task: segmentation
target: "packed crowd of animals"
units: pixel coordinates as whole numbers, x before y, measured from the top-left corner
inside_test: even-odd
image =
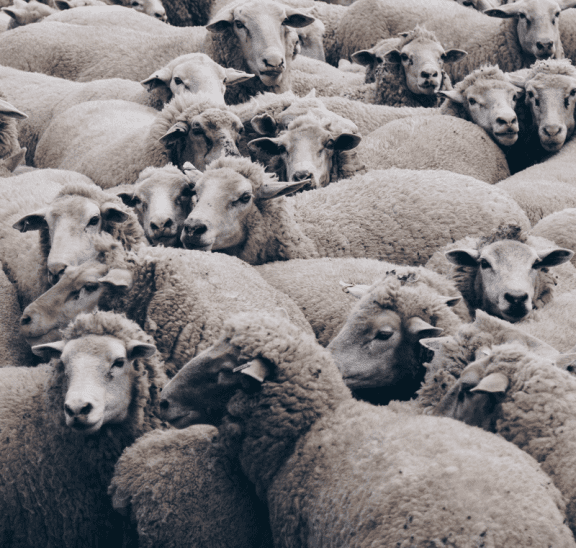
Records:
[[[576,0],[162,0],[12,0],[0,0],[0,547],[5,548],[576,548]]]

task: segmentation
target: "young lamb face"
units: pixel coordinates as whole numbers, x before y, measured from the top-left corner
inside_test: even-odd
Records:
[[[35,301],[26,307],[20,319],[20,330],[30,346],[48,343],[61,339],[60,330],[65,328],[78,314],[92,312],[98,305],[99,300],[109,287],[129,287],[131,283],[131,276],[125,271],[114,270],[110,271],[108,266],[100,263],[89,262],[76,267],[69,267],[65,272],[57,284],[42,295]]]
[[[311,122],[295,127],[291,124],[289,129],[276,138],[259,138],[250,142],[249,146],[252,150],[259,149],[267,153],[278,157],[281,166],[276,171],[279,176],[280,180],[293,181],[311,180],[304,190],[326,186],[330,183],[335,157],[339,152],[353,149],[360,143],[361,137],[355,134],[331,131],[331,122]]]
[[[128,217],[118,204],[107,202],[100,206],[96,202],[78,195],[68,194],[56,198],[48,207],[25,216],[12,226],[23,233],[32,230],[48,230],[46,237],[49,241],[49,251],[47,259],[48,277],[51,284],[55,283],[69,266],[76,266],[94,258],[96,254],[93,238],[96,234],[111,230],[111,224],[124,222]]]
[[[206,28],[212,32],[232,31],[235,37],[249,71],[259,77],[264,85],[271,87],[280,86],[285,72],[294,55],[294,48],[293,33],[289,27],[300,28],[312,24],[315,19],[298,10],[274,2],[250,0],[239,4],[234,4],[221,10],[210,22]]]
[[[160,0],[130,0],[130,6],[137,11],[158,19],[165,22],[167,21],[167,17],[164,6]]]
[[[572,258],[573,252],[567,249],[559,248],[537,252],[532,246],[513,240],[500,240],[484,247],[479,251],[475,249],[459,249],[446,252],[447,259],[452,263],[459,266],[466,266],[475,269],[474,280],[474,288],[481,308],[489,313],[511,322],[519,321],[525,318],[533,308],[533,299],[538,276],[541,269],[562,264]]]
[[[187,178],[176,168],[162,168],[143,171],[132,192],[125,192],[119,195],[125,204],[135,209],[139,220],[151,245],[162,245],[167,247],[177,245],[184,222],[191,211],[192,204],[193,186]]]
[[[64,410],[66,425],[73,430],[87,435],[96,433],[106,424],[123,422],[128,416],[133,396],[133,388],[138,374],[134,367],[134,359],[152,356],[157,351],[153,345],[136,340],[126,343],[116,337],[108,336],[99,336],[90,334],[81,338],[33,347],[36,353],[43,356],[59,357],[64,366],[67,383],[67,388],[64,400]]]

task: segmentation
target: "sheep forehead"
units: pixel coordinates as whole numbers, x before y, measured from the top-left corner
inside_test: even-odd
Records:
[[[556,74],[538,74],[528,82],[526,86],[526,91],[531,91],[536,94],[537,94],[552,90],[557,90],[569,92],[576,87],[576,77],[571,77],[566,75]]]
[[[321,127],[317,124],[312,124],[301,126],[294,129],[290,129],[281,134],[279,138],[287,148],[298,148],[304,146],[308,147],[312,142],[316,143],[320,143],[320,148],[323,148],[325,143],[331,136],[330,132]]]
[[[50,225],[50,220],[55,220],[61,218],[66,218],[74,220],[82,221],[100,213],[100,206],[93,201],[87,198],[75,195],[65,195],[55,199],[50,206],[46,218],[47,221]]]
[[[408,43],[402,47],[401,52],[410,55],[423,56],[421,55],[429,56],[429,54],[435,54],[438,58],[444,53],[444,49],[441,44],[436,41],[426,38],[420,37]]]
[[[67,342],[61,355],[61,359],[64,364],[79,363],[85,362],[88,357],[97,357],[100,364],[112,363],[116,358],[126,358],[127,354],[125,344],[120,339],[107,335],[99,335],[89,334],[78,339],[74,339]]]
[[[247,179],[237,172],[229,168],[222,168],[206,173],[197,184],[195,188],[199,198],[203,195],[218,196],[231,196],[236,194],[240,195],[244,192],[253,190],[252,183],[249,179]]]
[[[189,61],[177,65],[172,71],[172,79],[178,77],[184,81],[193,80],[201,83],[203,79],[212,79],[217,78],[223,81],[226,75],[223,67],[215,63],[209,64],[203,61]]]
[[[552,14],[561,8],[556,0],[521,0],[519,3],[522,11],[528,16],[532,17],[546,17]]]
[[[538,258],[536,251],[531,247],[518,241],[510,240],[502,240],[491,244],[483,249],[479,258],[485,258],[490,260],[492,267],[500,266],[504,268],[517,270],[523,266],[527,266],[531,267]]]
[[[142,201],[149,201],[152,196],[160,193],[167,194],[171,196],[178,196],[186,185],[186,182],[182,175],[162,173],[160,172],[154,174],[141,183],[138,187],[136,193]]]
[[[217,131],[226,128],[230,128],[237,132],[239,131],[242,126],[242,122],[236,115],[229,111],[213,108],[206,110],[194,119],[199,122],[205,130]]]
[[[259,2],[254,0],[243,3],[234,10],[234,19],[238,19],[245,23],[261,20],[265,17],[269,19],[275,18],[282,23],[286,17],[286,13],[284,8],[281,4],[274,2]]]
[[[361,332],[365,333],[372,332],[388,327],[396,331],[400,331],[402,324],[402,318],[398,312],[390,308],[383,308],[373,299],[366,299],[364,296],[363,302],[358,304],[358,308],[353,311],[345,323],[356,332]]]
[[[58,283],[52,289],[62,286],[67,288],[68,291],[78,290],[82,288],[86,282],[92,281],[97,284],[99,278],[105,274],[109,267],[101,263],[86,262],[78,266],[71,266],[67,267]]]
[[[476,95],[485,97],[495,90],[502,90],[516,92],[517,88],[507,81],[494,79],[490,80],[482,79],[483,80],[478,80],[464,90],[463,93],[468,97],[472,95],[476,96]]]

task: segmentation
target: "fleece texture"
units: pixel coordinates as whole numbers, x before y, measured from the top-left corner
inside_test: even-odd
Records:
[[[182,430],[154,431],[143,436],[125,451],[118,461],[109,490],[114,508],[124,514],[128,513],[138,529],[138,544],[141,548],[194,546],[205,548],[263,548],[272,546],[266,506],[256,497],[253,486],[244,477],[237,464],[222,454],[211,442],[217,431],[213,426],[197,425]]]
[[[141,373],[134,379],[133,398],[128,417],[120,424],[105,424],[95,435],[87,436],[66,428],[63,407],[67,384],[63,363],[58,359],[36,368],[4,368],[0,370],[2,377],[2,396],[0,400],[0,483],[0,542],[3,546],[20,547],[39,546],[71,548],[110,546],[121,546],[125,525],[118,514],[114,514],[107,492],[115,463],[124,449],[143,433],[163,425],[157,417],[159,392],[166,380],[157,352],[153,357],[135,360],[135,369]],[[86,334],[115,336],[127,344],[131,339],[153,344],[153,339],[124,317],[108,313],[81,315],[63,334],[63,340],[79,339]]]
[[[288,295],[300,308],[309,322],[320,344],[326,346],[340,330],[359,299],[344,291],[339,282],[355,285],[371,285],[378,280],[388,275],[403,277],[413,274],[419,282],[428,285],[441,295],[455,297],[460,295],[454,284],[443,276],[423,267],[407,267],[372,259],[360,258],[323,258],[319,259],[297,259],[273,262],[255,267],[258,272],[269,284]],[[459,303],[453,310],[465,321],[469,321],[470,317],[464,303]]]
[[[528,545],[531,541],[537,545],[575,546],[572,534],[563,523],[563,499],[532,458],[498,437],[454,421],[436,417],[412,417],[352,399],[327,351],[283,319],[245,314],[233,318],[225,324],[221,340],[239,350],[242,362],[261,357],[271,370],[258,391],[244,392],[241,388],[231,397],[217,441],[237,457],[245,474],[256,486],[257,492],[267,501],[275,547],[288,547],[324,545],[364,547],[375,546],[423,546],[433,541],[437,546],[460,546],[480,544],[507,547]]]
[[[457,118],[444,116],[414,116],[393,121],[365,136],[357,149],[358,159],[369,169],[388,169],[393,167],[407,169],[436,170],[444,170],[469,176],[488,183],[493,184],[509,177],[510,173],[505,155],[483,129],[468,121]]]
[[[576,251],[576,208],[567,208],[548,215],[542,219],[534,226],[530,232],[531,235],[545,238],[555,243],[556,245]],[[576,260],[573,256],[571,260],[572,264],[576,266]]]

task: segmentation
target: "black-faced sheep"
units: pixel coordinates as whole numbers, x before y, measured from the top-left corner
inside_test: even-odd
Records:
[[[272,191],[273,177],[260,166],[244,158],[224,158],[213,163],[196,183],[197,203],[185,223],[181,238],[185,248],[222,251],[235,255],[252,264],[295,258],[342,257],[347,256],[383,259],[400,264],[422,265],[435,250],[446,242],[474,232],[479,235],[490,231],[506,219],[515,218],[527,228],[527,220],[513,201],[490,185],[468,177],[444,171],[389,170],[373,171],[328,186],[285,198],[277,197],[293,191],[304,183],[286,183]]]
[[[105,312],[80,316],[62,334],[62,340],[35,348],[35,352],[52,359],[51,363],[34,368],[14,367],[0,369],[1,384],[0,413],[0,467],[2,478],[0,497],[0,544],[11,547],[48,546],[76,547],[85,546],[120,546],[126,526],[113,510],[107,491],[116,461],[124,449],[144,433],[163,425],[158,416],[158,397],[166,377],[151,337],[123,316]]]
[[[162,415],[181,427],[194,422],[206,422],[205,408],[216,407],[224,417],[216,441],[235,459],[268,507],[274,544],[287,547],[326,545],[341,546],[422,546],[437,538],[456,546],[487,543],[497,546],[523,546],[530,542],[543,545],[574,546],[573,536],[563,522],[563,503],[552,483],[538,468],[533,459],[500,438],[451,420],[437,417],[411,416],[353,400],[328,352],[285,320],[256,314],[242,314],[228,320],[217,343],[186,365],[162,391]]]
[[[103,188],[134,183],[142,170],[149,166],[160,167],[170,162],[180,167],[187,161],[192,162],[199,170],[204,170],[206,165],[221,155],[239,155],[236,143],[242,128],[241,120],[227,108],[207,97],[177,96],[159,113],[155,110],[138,104],[119,100],[85,102],[72,107],[55,117],[47,128],[38,143],[34,160],[35,166],[69,169],[83,173]]]

